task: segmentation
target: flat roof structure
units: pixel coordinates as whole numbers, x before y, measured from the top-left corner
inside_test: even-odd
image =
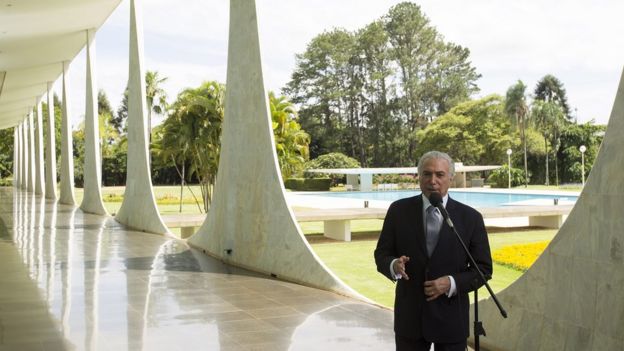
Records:
[[[0,129],[12,127],[20,123],[33,109],[48,89],[48,85],[57,80],[63,74],[63,63],[72,61],[86,45],[86,31],[99,28],[117,7],[122,0],[64,0],[60,1],[38,0],[22,1],[10,0],[1,2],[0,24]]]

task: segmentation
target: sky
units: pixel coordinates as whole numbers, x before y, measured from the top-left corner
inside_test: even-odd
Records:
[[[549,1],[537,0],[424,0],[416,2],[444,39],[469,49],[471,63],[482,76],[477,83],[481,90],[474,98],[496,93],[503,95],[509,87],[521,79],[527,86],[527,92],[532,92],[540,78],[551,73],[564,84],[573,116],[583,123],[592,120],[600,124],[607,124],[624,64],[624,22],[620,19],[624,10],[624,0],[553,0]],[[171,103],[182,89],[197,86],[207,80],[226,81],[229,1],[225,0],[141,0],[144,37],[145,67],[169,78],[163,85]],[[354,31],[385,15],[391,7],[401,2],[392,0],[256,0],[263,70],[266,89],[278,92],[289,81],[296,64],[295,55],[303,53],[310,40],[322,32],[338,28]],[[96,63],[97,87],[105,91],[115,111],[119,106],[128,76],[129,0],[124,0],[98,31],[96,38]],[[77,126],[84,118],[85,68],[84,49],[71,64],[69,73],[73,125]],[[58,81],[54,89],[60,93],[60,85]]]

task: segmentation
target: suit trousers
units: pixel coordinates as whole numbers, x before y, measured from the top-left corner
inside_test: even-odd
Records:
[[[413,339],[401,336],[395,334],[396,351],[428,351],[432,350],[437,351],[463,351],[467,350],[467,343],[466,341],[458,343],[442,343],[434,344],[432,349],[432,343],[427,341],[424,339]]]

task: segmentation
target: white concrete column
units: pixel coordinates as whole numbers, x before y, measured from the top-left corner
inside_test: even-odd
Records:
[[[19,124],[14,127],[14,161],[13,170],[14,168],[13,177],[13,182],[16,189],[21,187],[20,179],[21,163],[20,164],[21,150],[20,139],[21,131],[20,133],[21,124]]]
[[[147,126],[147,108],[146,103],[144,57],[143,52],[143,32],[140,1],[130,0],[130,34],[128,96],[128,114],[127,127],[128,145],[126,185],[123,202],[115,218],[120,222],[132,228],[153,233],[169,233],[158,211],[154,197],[149,166]]]
[[[532,266],[509,287],[498,293],[498,298],[510,317],[503,320],[492,298],[479,302],[479,315],[487,329],[487,338],[480,339],[484,348],[495,350],[513,349],[518,350],[552,349],[587,350],[624,350],[624,340],[621,329],[624,313],[624,280],[622,271],[624,260],[624,222],[621,217],[624,206],[624,179],[622,172],[624,141],[624,73],[623,71],[604,138],[590,174],[574,207],[556,235]]]
[[[230,0],[230,11],[226,100],[219,167],[212,205],[206,220],[197,233],[189,239],[189,243],[228,263],[287,280],[355,296],[360,296],[328,270],[312,250],[302,234],[293,214],[286,201],[284,188],[276,154],[271,120],[262,73],[255,0]]]
[[[36,113],[35,140],[35,194],[40,195],[45,195],[44,165],[44,153],[43,124],[42,102],[39,98],[36,103],[37,108]]]
[[[46,187],[45,194],[45,198],[57,200],[56,179],[57,179],[56,162],[55,135],[54,100],[53,102],[52,82],[48,82],[47,98],[48,118],[46,144],[46,161],[45,173],[46,179],[45,183]]]
[[[363,173],[359,175],[360,181],[360,190],[363,191],[372,191],[372,184],[373,176],[374,175],[370,174]]]
[[[71,125],[71,120],[69,116],[69,106],[67,73],[69,66],[69,62],[65,61],[62,65],[63,66],[62,83],[62,109],[61,142],[61,157],[60,180],[60,197],[59,202],[64,204],[75,205],[74,186],[74,172],[73,151]]]
[[[26,125],[26,120],[24,119],[21,123],[20,131],[21,135],[20,134],[21,152],[20,161],[21,165],[20,174],[20,179],[21,189],[27,190],[27,177],[28,169],[27,164],[28,166],[27,156],[28,152],[27,148],[26,131],[27,126]]]
[[[28,116],[28,131],[27,129],[28,137],[28,152],[29,150],[28,157],[29,161],[28,166],[29,171],[28,174],[28,192],[35,192],[35,175],[36,171],[35,167],[35,158],[34,121],[33,111],[31,111]]]
[[[86,65],[86,82],[85,125],[85,140],[84,171],[83,175],[84,179],[84,196],[80,208],[86,212],[103,215],[108,214],[102,201],[101,188],[101,161],[98,111],[95,66],[95,30],[86,30],[86,46],[87,50]]]
[[[29,134],[28,118],[25,118],[22,123],[22,135],[23,153],[22,158],[23,164],[22,183],[22,187],[24,190],[28,190],[28,186],[29,174],[30,171],[29,166],[30,161],[29,158],[29,142],[28,138]]]
[[[19,172],[19,179],[20,189],[24,189],[26,184],[25,178],[26,180],[25,171],[26,171],[25,164],[25,153],[24,130],[24,121],[20,122],[18,133],[19,131],[19,163],[20,167]]]

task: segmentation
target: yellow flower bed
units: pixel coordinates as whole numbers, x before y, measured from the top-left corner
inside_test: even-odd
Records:
[[[524,271],[528,270],[530,266],[534,263],[544,250],[550,241],[542,241],[533,243],[512,245],[504,247],[493,252],[492,256],[494,262],[519,270]]]

